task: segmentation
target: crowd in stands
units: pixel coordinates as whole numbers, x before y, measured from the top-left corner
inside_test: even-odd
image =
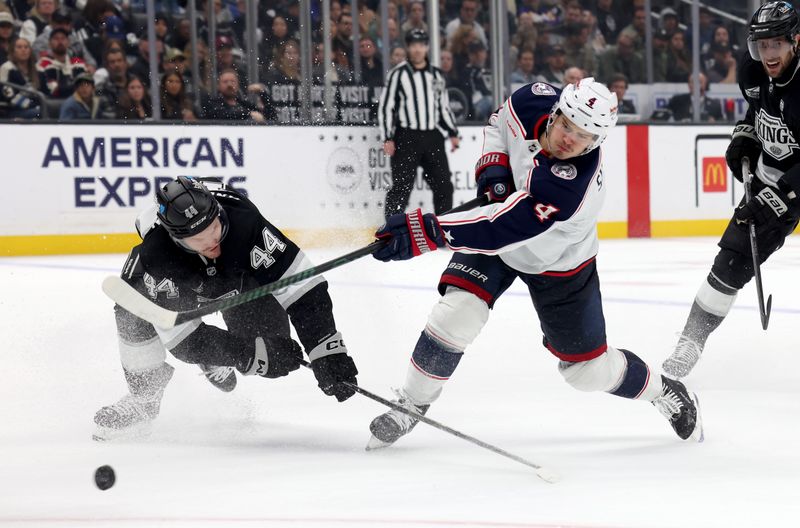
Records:
[[[148,43],[143,0],[0,0],[0,118],[29,119],[40,117],[43,102],[35,93],[41,93],[60,119],[96,119],[145,120],[153,116]],[[299,120],[301,72],[300,17],[298,0],[260,0],[258,4],[258,72],[247,71],[244,0],[213,0],[217,39],[209,46],[206,0],[195,0],[197,9],[199,85],[192,85],[190,27],[185,0],[157,0],[156,35],[160,113],[163,120],[186,121],[205,119],[282,123]],[[511,84],[545,81],[559,86],[590,75],[609,85],[622,99],[629,84],[646,82],[645,30],[648,23],[643,0],[517,0],[509,4],[508,16]],[[319,87],[327,78],[335,87],[336,118],[348,122],[367,122],[374,117],[374,109],[387,70],[405,60],[404,34],[417,27],[430,32],[424,3],[419,0],[389,0],[388,36],[382,36],[379,0],[330,1],[332,39],[326,44],[322,38],[322,8],[319,0],[312,1],[312,82]],[[491,33],[488,0],[439,0],[441,63],[449,87],[462,96],[463,118],[483,121],[492,110],[491,73],[488,63]],[[685,4],[661,5],[652,1],[653,82],[688,83],[692,68],[689,11]],[[701,69],[706,83],[735,83],[738,52],[733,36],[735,28],[703,7],[700,12]],[[314,107],[322,109],[326,98],[315,90]],[[325,45],[330,49],[332,64],[324,65]],[[383,47],[388,48],[390,64],[382,64]],[[353,40],[355,23],[359,30],[359,42]],[[211,53],[216,55],[216,71],[212,71]],[[360,62],[360,80],[352,64]],[[622,110],[636,111],[623,101]]]

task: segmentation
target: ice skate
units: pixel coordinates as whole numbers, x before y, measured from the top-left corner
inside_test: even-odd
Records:
[[[203,372],[202,373],[210,383],[223,392],[230,392],[234,390],[237,384],[237,379],[233,367],[223,366],[219,366],[200,364],[199,366]]]
[[[94,419],[97,429],[92,438],[97,441],[106,441],[122,439],[133,439],[148,436],[151,431],[151,422],[159,415],[161,396],[147,398],[128,394],[114,404],[102,407],[95,415]]]
[[[94,419],[97,429],[93,435],[94,440],[103,441],[138,438],[149,435],[151,428],[151,422],[158,416],[164,391],[173,374],[174,368],[164,362],[159,368],[139,373],[125,372],[130,392],[114,404],[102,407],[95,415]]]
[[[366,447],[368,451],[384,448],[390,446],[401,437],[408,433],[415,427],[419,420],[399,411],[393,409],[373,419],[370,425],[370,430],[372,435]],[[413,403],[406,393],[401,390],[396,390],[397,398],[393,402],[410,411],[420,415],[425,415],[430,405],[420,405]]]
[[[669,421],[676,434],[683,440],[689,440],[702,443],[704,437],[698,397],[693,393],[689,393],[682,382],[662,376],[663,388],[660,396],[653,400],[653,404]]]
[[[663,362],[662,367],[665,374],[670,378],[677,380],[682,378],[688,375],[694,367],[700,358],[702,351],[700,344],[685,335],[681,334],[674,350],[670,357]]]

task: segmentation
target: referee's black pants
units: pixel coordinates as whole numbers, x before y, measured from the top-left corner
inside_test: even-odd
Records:
[[[398,129],[394,138],[396,149],[395,154],[391,157],[392,185],[386,196],[385,217],[406,211],[416,177],[417,167],[423,167],[423,177],[433,191],[434,212],[440,214],[452,208],[454,190],[442,135],[438,130],[424,131],[405,129]]]

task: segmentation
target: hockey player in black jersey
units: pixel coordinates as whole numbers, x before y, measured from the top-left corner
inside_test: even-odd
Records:
[[[301,346],[290,338],[289,319],[295,328],[322,391],[342,402],[354,394],[353,389],[338,382],[356,383],[357,370],[336,328],[325,278],[318,276],[222,313],[227,331],[195,319],[168,330],[157,328],[120,307],[115,307],[121,360],[130,392],[119,401],[100,409],[94,418],[98,428],[95,439],[103,440],[138,432],[158,415],[164,389],[172,375],[173,368],[165,362],[165,348],[181,361],[202,365],[210,381],[224,390],[231,390],[235,384],[234,368],[243,374],[277,378],[299,368],[303,356]],[[179,177],[156,192],[157,208],[149,221],[144,213],[136,223],[144,241],[132,250],[123,268],[122,278],[154,302],[170,310],[192,309],[205,302],[239,293],[296,273],[311,266],[303,252],[262,216],[257,208],[241,194],[218,184],[212,191],[197,179]]]
[[[749,223],[755,223],[759,262],[763,262],[783,245],[786,236],[793,232],[800,217],[800,147],[797,142],[800,132],[800,81],[798,51],[800,44],[800,21],[793,5],[784,1],[773,1],[760,6],[753,15],[748,30],[748,51],[740,63],[738,78],[740,88],[749,105],[746,117],[735,126],[726,155],[727,162],[736,179],[742,181],[742,160],[748,158],[754,176],[752,186],[753,197],[748,203],[744,198],[737,208],[719,243],[720,250],[707,277],[696,296],[684,329],[671,356],[664,361],[663,368],[666,374],[677,379],[688,375],[699,359],[708,337],[722,322],[732,306],[738,292],[754,275],[752,254],[749,242]]]

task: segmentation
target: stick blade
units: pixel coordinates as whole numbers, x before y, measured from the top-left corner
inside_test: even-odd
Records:
[[[536,471],[537,476],[546,482],[553,484],[558,482],[561,480],[561,476],[557,473],[549,468],[543,467],[539,467]]]
[[[150,301],[139,292],[119,277],[117,276],[107,276],[102,283],[102,289],[105,294],[117,304],[134,315],[158,327],[168,329],[175,326],[178,313],[161,307]]]
[[[766,331],[768,327],[771,311],[772,297],[771,293],[768,297],[764,314],[762,314],[762,328]]]

